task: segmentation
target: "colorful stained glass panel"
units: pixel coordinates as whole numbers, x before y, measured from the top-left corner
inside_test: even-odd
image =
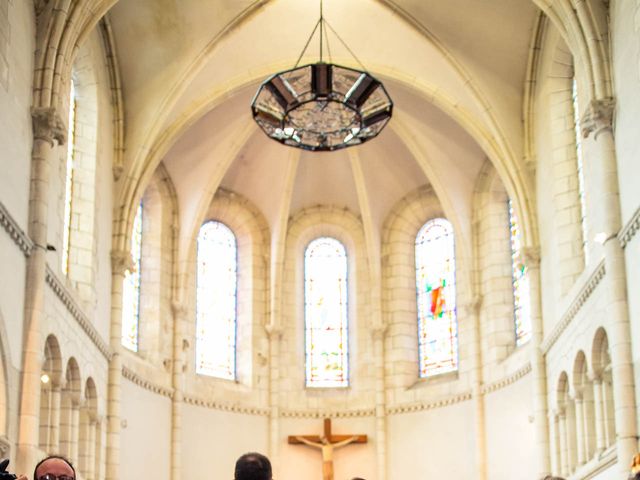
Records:
[[[122,334],[121,341],[123,346],[135,352],[138,352],[140,299],[141,271],[143,207],[141,202],[138,208],[134,221],[131,240],[131,255],[134,269],[125,271],[125,276],[123,284],[122,323]]]
[[[449,221],[437,217],[425,223],[416,237],[415,246],[416,278],[419,348],[419,377],[426,377],[454,371],[458,368],[458,348],[456,302],[455,265],[455,249],[453,229]]]
[[[526,264],[522,254],[522,241],[520,227],[517,216],[510,199],[508,203],[512,260],[512,272],[514,307],[514,316],[516,340],[516,345],[521,345],[527,342],[531,337],[530,293],[529,281],[528,277]]]
[[[305,276],[305,340],[306,362],[306,387],[348,387],[348,340],[347,257],[345,248],[338,240],[327,237],[321,237],[311,241],[305,252],[304,272]]]
[[[225,224],[215,221],[209,221],[201,227],[197,242],[197,291],[196,314],[196,373],[225,379],[234,380],[236,376],[236,333],[237,311],[237,247],[235,235]]]

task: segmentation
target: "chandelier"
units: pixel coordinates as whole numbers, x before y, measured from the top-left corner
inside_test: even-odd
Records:
[[[276,73],[265,80],[258,89],[252,101],[251,108],[254,120],[269,137],[283,144],[312,151],[331,151],[361,144],[377,136],[387,124],[392,115],[393,103],[383,84],[367,72],[349,48],[323,17],[321,0],[320,7],[320,17],[293,69]],[[360,70],[323,62],[323,32],[326,37],[327,25],[364,70]],[[298,65],[310,42],[318,29],[320,38],[320,62],[302,66]]]

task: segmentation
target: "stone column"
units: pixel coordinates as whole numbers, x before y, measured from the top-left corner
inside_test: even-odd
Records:
[[[189,343],[184,334],[187,309],[184,304],[177,302],[173,302],[172,306],[173,316],[173,359],[172,382],[173,387],[172,408],[171,458],[171,480],[180,480],[182,477],[182,466],[181,457],[182,447],[181,443],[182,433],[182,418],[184,395],[184,377],[187,366],[186,357],[186,352],[189,346]]]
[[[530,292],[530,299],[531,325],[532,333],[530,342],[533,389],[533,408],[535,435],[535,454],[537,469],[536,478],[541,478],[550,474],[549,455],[549,441],[547,407],[547,380],[545,359],[541,347],[544,336],[541,309],[540,262],[539,247],[524,247],[523,254],[527,268],[527,274],[529,278]]]
[[[604,419],[603,411],[604,405],[602,394],[602,382],[600,378],[594,377],[593,381],[594,399],[595,428],[596,442],[596,454],[600,454],[605,448]]]
[[[386,327],[382,325],[377,325],[373,330],[373,340],[375,364],[375,399],[376,433],[377,471],[379,480],[386,480],[387,476],[387,431],[386,398],[385,373],[384,365],[385,363],[385,350],[384,346],[386,331]]]
[[[592,160],[595,164],[595,175],[590,179],[595,187],[596,203],[600,208],[600,221],[596,227],[596,231],[604,233],[604,256],[606,276],[604,280],[607,298],[608,323],[607,327],[612,365],[613,389],[615,406],[616,447],[617,451],[619,478],[627,475],[628,465],[638,448],[633,368],[631,346],[631,336],[627,298],[627,280],[624,253],[617,235],[621,227],[621,217],[618,184],[617,164],[612,126],[612,122],[615,103],[613,98],[591,101],[582,123],[584,137],[592,135],[595,146]]]
[[[576,394],[575,403],[576,431],[577,457],[577,462],[579,466],[586,462],[584,416],[584,405],[583,398]]]
[[[90,416],[88,425],[87,440],[86,459],[86,463],[84,475],[86,480],[95,480],[96,437],[96,420],[91,414]]]
[[[118,480],[120,476],[119,468],[120,460],[120,432],[121,428],[120,407],[122,371],[122,293],[125,271],[132,268],[132,259],[129,251],[111,251],[112,269],[110,346],[112,351],[109,368],[107,415],[107,440],[106,463],[106,480]]]
[[[550,464],[550,468],[552,473],[558,473],[560,470],[560,466],[558,463],[558,451],[559,447],[558,442],[558,414],[554,411],[549,411],[549,422],[550,444],[551,460]]]
[[[476,451],[475,462],[476,466],[475,471],[475,475],[478,480],[487,480],[486,427],[486,423],[484,399],[483,384],[483,363],[481,342],[482,340],[482,335],[479,317],[481,305],[481,297],[476,297],[471,300],[462,306],[462,311],[467,322],[469,322],[471,335],[470,350],[471,366],[472,388],[472,395],[474,402],[475,414],[474,418],[475,424]]]
[[[561,411],[559,415],[559,432],[561,473],[565,477],[569,475],[569,454],[568,433],[566,414],[565,411]]]
[[[51,421],[48,447],[50,452],[58,452],[60,449],[60,421],[61,399],[61,389],[60,385],[52,385],[51,400],[51,413],[50,415]]]
[[[16,471],[29,472],[38,460],[40,379],[43,353],[43,328],[44,312],[43,308],[46,270],[47,232],[50,174],[50,165],[55,162],[56,146],[65,144],[66,128],[55,108],[33,108],[31,113],[33,122],[33,146],[32,150],[28,232],[34,246],[27,262],[25,300],[23,357],[16,464]]]
[[[70,427],[71,436],[70,455],[72,462],[79,464],[79,452],[80,430],[80,403],[77,398],[72,399],[71,416],[71,429]]]
[[[280,368],[280,346],[282,335],[282,328],[269,325],[266,329],[269,339],[269,406],[270,410],[269,417],[269,456],[274,469],[274,478],[277,478],[279,469],[279,454],[280,432],[279,428],[280,422]]]

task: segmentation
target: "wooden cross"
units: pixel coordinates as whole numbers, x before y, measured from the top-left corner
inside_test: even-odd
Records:
[[[334,480],[333,463],[333,450],[352,443],[367,443],[367,435],[344,435],[333,435],[331,431],[331,419],[324,419],[324,420],[324,431],[322,436],[315,435],[293,436],[288,437],[288,444],[303,444],[321,450],[323,458],[323,480]]]

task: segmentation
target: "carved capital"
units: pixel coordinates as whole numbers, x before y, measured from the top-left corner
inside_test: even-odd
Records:
[[[56,139],[60,145],[64,145],[66,141],[67,130],[65,124],[54,107],[33,107],[31,110],[34,140],[41,140],[49,142],[53,146]]]
[[[372,329],[373,338],[376,339],[384,339],[386,335],[388,328],[388,324],[382,322],[373,326]]]
[[[187,318],[186,317],[187,313],[187,307],[183,302],[177,301],[173,301],[171,304],[172,312],[175,320]]]
[[[585,112],[581,121],[583,138],[587,138],[592,133],[594,133],[595,137],[603,130],[612,130],[613,122],[613,118],[615,107],[615,99],[611,98],[605,98],[607,99],[595,100],[591,102]]]
[[[114,181],[118,181],[120,178],[125,168],[121,165],[114,165],[112,168],[112,173]]]
[[[111,252],[111,256],[112,274],[118,274],[123,275],[128,270],[133,272],[134,266],[133,261],[131,255],[129,251],[115,250]]]
[[[9,440],[6,436],[2,435],[4,436],[0,436],[0,458],[1,458],[5,459],[10,457],[9,456],[11,444]]]
[[[467,301],[461,304],[460,308],[465,315],[478,315],[482,306],[483,297],[480,295],[476,295],[471,298]]]
[[[278,339],[281,338],[283,331],[282,327],[278,325],[270,324],[265,325],[265,329],[269,337]]]
[[[526,265],[529,267],[535,267],[539,266],[541,257],[540,250],[539,246],[533,246],[531,247],[526,247],[522,248],[522,255]]]

